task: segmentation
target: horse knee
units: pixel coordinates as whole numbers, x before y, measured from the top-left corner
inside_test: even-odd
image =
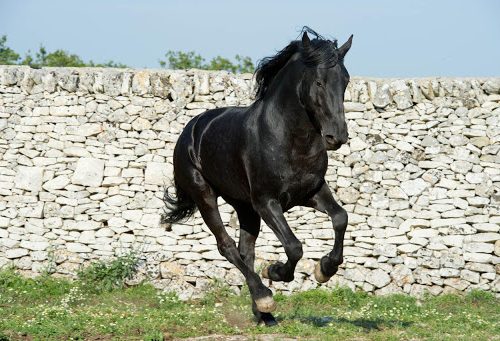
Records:
[[[331,215],[334,230],[339,231],[343,231],[347,228],[348,222],[348,215],[346,210],[342,208],[339,208],[336,212]]]

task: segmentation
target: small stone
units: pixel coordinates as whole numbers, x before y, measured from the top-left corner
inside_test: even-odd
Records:
[[[351,185],[350,187],[340,188],[337,191],[337,195],[340,201],[341,201],[346,204],[351,204],[356,203],[360,196],[360,192],[353,187]]]
[[[500,234],[498,233],[491,233],[487,232],[489,233],[478,233],[467,238],[471,240],[469,241],[476,242],[481,242],[485,243],[490,242],[495,242],[499,240],[500,240]]]
[[[468,270],[462,270],[460,273],[460,278],[461,278],[468,282],[475,283],[479,283],[480,277],[479,273]]]
[[[374,106],[381,108],[383,108],[387,106],[392,101],[392,97],[390,93],[390,88],[388,84],[384,83],[379,87],[376,88],[376,93],[374,94],[374,98],[372,99]]]
[[[42,187],[47,191],[52,190],[57,190],[65,188],[71,181],[70,181],[69,177],[65,175],[60,175],[62,176],[55,177],[55,178],[44,183]]]
[[[397,286],[401,287],[405,285],[406,284],[410,284],[415,282],[412,272],[406,265],[400,264],[396,264],[390,274],[390,275],[393,281]]]
[[[104,199],[104,203],[109,206],[120,207],[125,205],[129,203],[130,199],[128,197],[121,195],[115,195]]]
[[[451,167],[450,165],[451,170],[457,173],[463,174],[467,174],[472,168],[472,163],[465,161],[459,160],[457,161],[452,162]]]
[[[416,178],[418,179],[405,181],[401,183],[401,187],[404,192],[409,196],[413,196],[421,194],[428,186],[428,185],[423,179],[419,178]]]
[[[396,144],[396,148],[401,150],[403,151],[412,152],[414,149],[414,147],[409,143],[405,141],[398,141]]]
[[[346,113],[349,112],[363,112],[366,110],[366,106],[362,103],[356,102],[344,102],[344,110]]]
[[[152,125],[150,121],[144,118],[138,117],[132,124],[132,128],[137,131],[139,131],[148,130],[152,128]]]
[[[169,184],[170,180],[173,176],[173,169],[172,165],[168,163],[152,162],[148,162],[145,173],[145,184],[164,185],[162,186]]]
[[[367,144],[358,137],[354,137],[349,141],[349,145],[352,152],[359,151],[366,149],[368,146]]]
[[[11,249],[7,249],[5,252],[5,257],[9,259],[13,259],[20,258],[24,256],[28,255],[29,251],[27,249],[21,248],[13,248]]]
[[[446,285],[451,287],[460,291],[464,291],[469,285],[470,284],[466,281],[462,279],[458,278],[446,278],[443,283]]]
[[[491,254],[481,253],[475,253],[465,252],[463,256],[463,257],[465,261],[481,263],[489,263],[491,260],[492,256]]]
[[[101,184],[103,179],[104,165],[104,161],[99,159],[89,158],[82,158],[77,161],[76,168],[71,181],[74,184],[93,187],[99,187]]]
[[[18,168],[16,177],[14,181],[16,188],[22,189],[33,192],[40,192],[42,188],[43,168],[39,167],[29,167],[19,166]]]
[[[491,144],[490,140],[488,137],[484,136],[479,136],[481,137],[474,137],[470,139],[470,142],[475,146],[479,148],[482,148],[487,146]]]
[[[423,247],[421,245],[409,244],[402,244],[404,245],[400,245],[397,247],[398,251],[402,252],[403,253],[412,253],[418,250]]]
[[[377,288],[381,288],[385,286],[390,283],[391,279],[389,275],[384,271],[380,269],[375,269],[371,271],[366,275],[366,282],[367,282],[373,285]]]
[[[86,123],[88,124],[83,124],[78,126],[78,128],[75,132],[80,136],[84,136],[86,137],[96,135],[97,135],[105,130],[104,129],[101,124],[95,123]]]
[[[179,277],[184,276],[185,272],[184,267],[177,263],[173,262],[164,262],[160,263],[160,273],[162,278],[171,278],[176,276]]]
[[[419,238],[433,238],[437,236],[439,231],[429,228],[425,229],[417,229],[410,232],[409,231],[409,235],[412,237]]]
[[[464,244],[464,251],[475,253],[485,253],[489,254],[493,252],[494,250],[494,244],[488,243],[474,242],[472,243],[468,243]]]
[[[88,253],[92,252],[92,249],[86,245],[79,243],[78,243],[71,242],[66,244],[67,250],[71,252],[80,253]]]

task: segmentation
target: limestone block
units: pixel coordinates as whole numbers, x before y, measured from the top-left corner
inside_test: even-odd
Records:
[[[5,257],[9,259],[13,259],[20,258],[24,256],[28,255],[29,251],[27,249],[23,248],[10,248],[12,249],[7,249],[5,252]]]
[[[100,186],[103,180],[104,166],[104,160],[92,158],[80,158],[77,162],[75,171],[71,179],[72,184],[94,187]]]
[[[423,179],[419,178],[416,178],[418,179],[403,181],[401,184],[401,189],[409,196],[413,196],[421,194],[428,186],[428,185]]]
[[[39,167],[30,167],[18,166],[17,173],[14,181],[16,188],[22,189],[33,192],[40,192],[42,188],[43,176],[43,168]]]
[[[145,172],[145,183],[148,184],[160,185],[164,186],[169,184],[173,176],[173,169],[172,165],[168,163],[156,162],[148,162]]]
[[[389,275],[384,271],[380,269],[374,269],[376,270],[369,271],[366,276],[366,282],[367,282],[373,285],[377,288],[381,288],[385,286],[390,283],[391,279]]]
[[[65,175],[61,175],[56,177],[55,178],[44,183],[42,187],[46,190],[57,190],[65,188],[71,181],[69,177]]]

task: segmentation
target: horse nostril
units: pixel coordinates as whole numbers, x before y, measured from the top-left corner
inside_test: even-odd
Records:
[[[333,135],[325,135],[325,140],[330,144],[336,144],[337,140]]]

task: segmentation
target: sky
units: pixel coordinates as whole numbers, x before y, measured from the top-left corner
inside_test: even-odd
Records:
[[[7,35],[7,45],[23,56],[30,48],[33,52],[42,44],[50,51],[63,49],[95,62],[116,61],[138,68],[159,68],[159,62],[168,50],[195,51],[208,60],[218,55],[231,58],[237,54],[251,57],[254,62],[274,54],[298,37],[302,26],[307,25],[326,37],[339,39],[339,44],[345,43],[350,34],[354,34],[353,44],[344,63],[352,76],[375,77],[428,77],[432,76],[467,77],[500,76],[500,0],[350,0],[337,1],[317,0],[300,1],[290,0],[204,0],[87,0],[83,1],[61,0],[0,0],[0,35]]]

